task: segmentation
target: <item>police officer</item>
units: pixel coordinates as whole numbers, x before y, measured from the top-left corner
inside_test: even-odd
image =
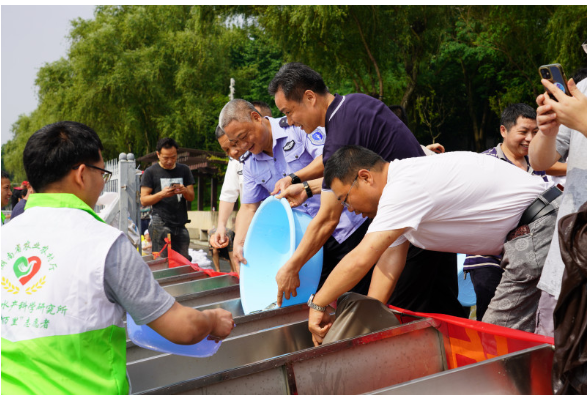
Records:
[[[303,178],[316,173],[315,168],[322,168],[322,154],[325,137],[323,129],[319,127],[308,135],[301,128],[287,125],[287,118],[278,119],[262,117],[252,104],[244,100],[236,99],[226,104],[220,114],[219,125],[233,144],[253,154],[244,163],[243,174],[244,182],[241,197],[241,208],[237,216],[234,255],[237,261],[246,264],[243,254],[243,244],[250,223],[261,202],[270,195],[279,179],[289,178],[294,183],[302,182],[305,188],[305,194],[309,197],[297,208],[314,218],[320,207],[320,195],[313,195],[312,189]],[[330,272],[342,258],[360,242],[366,230],[362,229],[365,218],[346,211],[340,220],[335,222],[335,230],[330,226],[321,227],[333,232],[323,247],[324,255],[323,267],[319,287],[324,282]],[[371,277],[371,272],[351,290],[366,295]],[[297,274],[291,278],[298,281],[296,287],[300,285]],[[281,305],[282,297],[279,293],[278,304]]]

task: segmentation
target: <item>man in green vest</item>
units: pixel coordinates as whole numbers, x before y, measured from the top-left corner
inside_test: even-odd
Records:
[[[129,390],[126,374],[126,338],[123,319],[126,310],[137,324],[146,324],[167,339],[177,344],[194,344],[210,336],[221,339],[229,335],[233,327],[231,312],[219,309],[200,312],[181,305],[154,280],[149,268],[122,232],[105,224],[92,210],[111,173],[106,170],[101,151],[103,147],[98,135],[90,128],[80,123],[65,121],[45,126],[31,136],[24,150],[23,161],[28,180],[35,189],[26,205],[27,212],[3,228],[1,259],[2,277],[2,342],[2,394],[127,394]]]
[[[10,177],[5,171],[1,171],[1,208],[4,208],[10,201],[12,194],[10,186]],[[3,226],[5,222],[5,217],[3,213],[1,213],[1,222]]]

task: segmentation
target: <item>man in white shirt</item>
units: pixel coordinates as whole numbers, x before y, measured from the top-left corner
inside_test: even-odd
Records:
[[[376,261],[368,296],[384,302],[389,298],[404,267],[409,242],[418,247],[439,251],[462,253],[498,254],[502,252],[507,234],[517,235],[530,229],[532,234],[541,231],[541,237],[551,236],[561,190],[549,188],[547,183],[492,157],[468,152],[453,152],[430,157],[422,157],[386,162],[377,154],[358,146],[345,146],[332,155],[325,168],[325,183],[348,210],[374,219],[361,243],[338,264],[321,289],[310,302],[309,326],[316,344],[320,344],[332,324],[331,318],[324,308],[355,284]],[[517,302],[516,295],[514,301],[505,308],[505,319],[500,325],[519,328],[516,324],[521,318],[518,310],[523,309],[527,319],[534,325],[534,312],[527,297]],[[528,235],[507,242],[527,246],[527,252],[540,250],[527,240]],[[525,282],[525,290],[534,285],[535,312],[538,298],[537,282],[541,266],[533,281]],[[538,196],[551,200],[540,204],[536,203]],[[505,259],[509,260],[509,249],[505,247]],[[520,288],[508,287],[515,293]],[[542,249],[550,245],[541,242]],[[531,209],[532,215],[528,217],[527,209]],[[505,275],[510,273],[507,265]]]

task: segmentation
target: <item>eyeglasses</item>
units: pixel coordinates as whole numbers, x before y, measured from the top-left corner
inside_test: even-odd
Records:
[[[81,164],[77,166],[72,168],[72,169],[76,170],[77,169],[82,165],[86,165],[86,167],[92,168],[98,170],[102,172],[102,176],[105,184],[106,183],[110,180],[110,179],[112,175],[112,172],[92,165],[86,164]]]
[[[347,194],[341,204],[345,207],[348,208],[350,207],[349,203],[347,203],[347,200],[350,192],[352,188],[356,182],[358,178],[358,172],[354,180],[351,185],[349,190],[347,193]]]

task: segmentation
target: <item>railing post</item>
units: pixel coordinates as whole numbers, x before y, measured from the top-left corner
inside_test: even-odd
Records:
[[[127,154],[123,153],[119,153],[119,183],[118,187],[119,201],[119,229],[126,235],[128,232],[128,205],[129,201],[127,192],[128,180]]]

